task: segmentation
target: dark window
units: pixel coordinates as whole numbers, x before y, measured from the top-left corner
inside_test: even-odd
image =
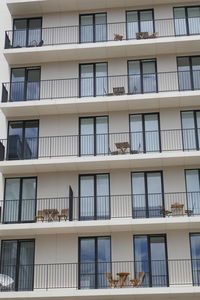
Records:
[[[11,70],[11,77],[10,96],[10,100],[12,101],[39,100],[40,96],[40,74],[41,70],[40,67],[30,67],[26,68],[15,68]]]
[[[30,120],[28,121],[10,121],[9,124],[8,133],[7,158],[8,160],[29,159],[34,159],[38,158],[38,145],[39,125],[39,121],[37,120]]]
[[[182,128],[183,142],[183,146],[184,150],[199,150],[200,144],[200,111],[184,111],[182,112],[181,113]]]
[[[179,86],[179,90],[183,91],[186,90],[199,90],[200,88],[200,56],[192,56],[190,57],[178,57],[177,60],[178,74]]]
[[[160,135],[159,114],[157,113],[150,113],[148,114],[138,114],[130,115],[130,127],[131,147],[131,151],[144,152],[144,153],[153,152],[159,152],[161,151],[160,142]]]
[[[109,178],[109,174],[97,174],[91,175],[80,175],[80,181],[79,185],[80,191],[79,190],[80,198],[80,220],[89,220],[102,219],[106,219],[110,218],[110,199]]]
[[[187,200],[187,208],[191,216],[192,215],[200,215],[200,169],[190,169],[192,170],[187,170],[185,171],[186,177],[186,182]]]
[[[91,237],[86,238],[80,238],[79,243],[79,289],[85,289],[106,288],[107,286],[107,282],[105,274],[111,272],[111,244],[110,237]]]
[[[148,60],[138,60],[128,61],[128,75],[129,81],[128,79],[129,89],[129,93],[133,94],[150,93],[157,92],[157,83],[156,64],[156,60],[154,59],[150,59]]]
[[[135,39],[138,32],[146,32],[150,35],[154,33],[155,32],[154,27],[154,14],[153,10],[136,10],[132,11],[128,11],[126,12],[127,28],[127,39]]]
[[[163,191],[163,179],[161,170],[149,172],[132,172],[132,191],[133,213],[133,218],[161,217],[163,216],[162,211],[162,207],[164,206]]]
[[[198,233],[192,233],[194,234],[190,234],[191,252],[192,266],[193,284],[199,286],[200,284],[200,234]]]
[[[98,13],[94,14],[90,14],[80,15],[80,43],[102,42],[107,40],[107,17],[106,13]]]
[[[80,156],[87,155],[103,155],[108,154],[108,117],[106,116],[100,116],[98,117],[86,117],[80,118]]]
[[[13,47],[24,47],[39,46],[41,42],[42,36],[42,18],[30,18],[28,19],[14,19],[13,24]]]
[[[25,291],[29,291],[33,290],[34,276],[34,259],[35,245],[34,240],[3,240],[1,247],[1,274],[7,275],[6,286],[1,288],[2,290]]]
[[[200,6],[193,6],[191,7],[178,7],[174,8],[175,28],[175,32],[177,36],[187,35],[200,34]]]
[[[140,272],[145,272],[144,282],[143,280],[142,286],[147,287],[161,287],[168,286],[168,275],[167,260],[166,239],[166,235],[141,235],[137,236],[134,236],[134,246],[135,268],[135,278],[138,278]]]
[[[37,181],[36,177],[31,178],[27,177],[25,178],[7,178],[5,181],[4,209],[3,216],[3,222],[6,223],[35,222],[36,200],[36,195]]]
[[[81,64],[80,67],[80,97],[91,97],[102,96],[106,94],[107,94],[107,84],[108,86],[107,79],[108,81],[107,72],[107,63],[92,63],[88,64]]]

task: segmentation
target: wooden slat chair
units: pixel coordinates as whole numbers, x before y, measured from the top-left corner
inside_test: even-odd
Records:
[[[139,272],[139,278],[138,279],[134,279],[130,280],[130,282],[134,288],[139,288],[137,287],[141,286],[142,283],[144,279],[145,273],[146,272]]]
[[[59,220],[59,222],[62,218],[66,221],[68,219],[69,215],[69,209],[62,209],[60,214],[57,215]]]
[[[41,220],[43,222],[45,218],[45,215],[43,210],[38,210],[37,212],[37,216],[35,216],[36,221],[39,220]]]
[[[119,280],[115,279],[112,278],[112,273],[105,273],[105,275],[107,278],[109,285],[110,288],[116,288],[119,282]]]

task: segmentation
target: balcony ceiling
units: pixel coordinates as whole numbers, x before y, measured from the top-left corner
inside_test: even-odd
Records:
[[[188,3],[188,0],[129,0],[103,0],[99,1],[91,0],[49,0],[7,0],[7,3],[10,13],[14,16],[37,14],[42,14],[55,12],[66,11],[72,11],[76,10],[79,11],[84,10],[84,11],[88,10],[105,9],[114,7],[119,8],[139,6],[154,6],[160,4]],[[192,4],[199,3],[198,1],[194,1]]]

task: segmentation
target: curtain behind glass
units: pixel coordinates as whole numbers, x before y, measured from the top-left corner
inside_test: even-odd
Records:
[[[96,175],[96,205],[97,213],[96,211],[97,219],[108,219],[110,216],[110,206],[109,187],[109,175],[107,174],[98,174],[100,175]]]
[[[108,142],[109,138],[108,133],[108,117],[96,117],[96,154],[99,155],[104,155],[108,154]]]
[[[95,197],[94,192],[94,177],[93,175],[89,176],[90,175],[86,176],[81,176],[80,179],[80,219],[83,220],[93,220],[95,215],[94,206]]]
[[[191,243],[191,248],[192,264],[193,280],[193,284],[196,285],[200,286],[200,234],[192,234],[190,235]]]
[[[13,47],[24,47],[26,46],[27,36],[27,20],[25,19],[15,19],[13,25],[14,30],[13,33]]]
[[[95,17],[95,41],[98,42],[102,42],[107,40],[107,35],[106,14],[96,14]]]
[[[108,92],[108,88],[107,83],[108,79],[107,74],[107,63],[96,63],[96,96],[102,96],[107,94]]]
[[[21,222],[27,222],[34,221],[35,219],[36,200],[36,178],[24,178],[22,182],[22,186],[21,213]]]
[[[136,35],[139,31],[138,14],[138,12],[136,11],[131,11],[127,12],[127,39],[135,39],[136,37]]]
[[[86,43],[93,42],[93,15],[82,15],[80,18],[80,42],[82,43]]]
[[[145,188],[145,184],[144,173],[140,172],[138,173],[132,173],[132,188],[133,196],[132,194],[133,210],[133,218],[146,218],[147,214],[146,209],[146,201]]]
[[[144,114],[145,138],[145,142],[146,152],[158,152],[160,151],[160,147],[159,130],[159,124],[158,115],[156,114],[146,114],[145,116]]]
[[[188,210],[191,210],[193,216],[194,215],[200,215],[200,190],[199,175],[199,171],[198,169],[196,170],[186,170],[186,182],[187,196],[187,200]]]
[[[80,121],[80,155],[94,155],[94,118],[81,118]]]
[[[186,15],[185,8],[179,7],[181,8],[174,8],[175,28],[175,32],[176,36],[187,35],[187,30]]]
[[[94,66],[93,64],[89,64],[87,65],[81,65],[80,68],[80,96],[83,97],[90,97],[94,96]]]
[[[185,150],[193,150],[197,149],[196,138],[195,122],[194,113],[193,111],[184,111],[186,112],[181,112],[182,126],[183,144],[184,151]]]
[[[189,34],[200,34],[200,6],[196,7],[189,7],[187,8],[188,18]]]
[[[19,218],[19,212],[20,192],[20,179],[18,178],[14,179],[6,179],[5,184],[5,195],[4,204],[3,221],[6,223],[13,223],[18,222]]]
[[[42,23],[41,19],[31,19],[29,20],[28,37],[28,46],[38,46],[41,41],[41,31]]]
[[[179,90],[183,91],[186,90],[190,90],[192,89],[191,78],[190,66],[189,57],[179,57],[177,60],[178,70],[179,88]]]

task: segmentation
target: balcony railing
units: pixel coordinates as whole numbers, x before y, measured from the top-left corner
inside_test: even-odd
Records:
[[[13,135],[6,139],[0,140],[0,160],[19,160],[44,158],[67,157],[98,156],[111,156],[131,154],[135,157],[136,154],[146,154],[163,152],[184,151],[199,151],[199,147],[200,129],[174,129],[170,130],[160,130],[140,132],[127,132],[90,135],[80,135],[58,136],[45,137],[23,138],[17,135]]]
[[[131,261],[97,262],[78,263],[62,263],[40,264],[30,265],[22,264],[18,266],[2,262],[1,263],[1,276],[4,275],[7,277],[7,285],[1,286],[0,290],[1,292],[12,291],[29,291],[40,290],[63,289],[67,288],[76,289],[106,289],[115,288],[117,293],[117,288],[128,288],[135,292],[134,288],[137,287],[141,288],[154,287],[164,287],[162,288],[181,286],[200,286],[200,273],[199,260],[181,259],[177,260],[173,260]],[[112,273],[113,277],[119,280],[114,287],[110,285],[106,273]],[[131,279],[139,279],[140,275],[139,272],[144,272],[144,276],[136,287],[133,283]],[[126,272],[127,276],[126,280],[120,279],[117,274]]]
[[[2,83],[2,102],[34,101],[38,100],[53,99],[81,98],[88,97],[103,97],[114,96],[131,95],[155,93],[181,91],[185,91],[200,90],[200,70],[195,70],[193,71],[180,71],[151,73],[143,74],[144,75],[136,74],[126,75],[104,76],[93,78],[94,77],[82,78],[74,78],[58,79],[35,81],[33,82],[29,81],[25,81],[6,83]]]
[[[145,39],[149,39],[169,37],[176,37],[192,35],[199,35],[200,33],[199,25],[200,19],[199,17],[191,17],[193,18],[161,19],[141,21],[142,25],[140,24],[144,31],[139,33],[138,22],[124,22],[90,25],[82,25],[55,27],[36,29],[31,29],[11,30],[5,32],[5,49],[27,47],[37,47],[68,44],[89,43],[116,41],[130,40],[139,39],[137,40]]]
[[[200,192],[175,192],[173,193],[161,193],[114,195],[91,196],[48,198],[27,199],[15,200],[5,199],[4,201],[0,201],[1,215],[1,222],[7,224],[11,223],[50,222],[86,221],[101,220],[107,220],[119,218],[133,219],[142,218],[164,218],[200,216]]]

